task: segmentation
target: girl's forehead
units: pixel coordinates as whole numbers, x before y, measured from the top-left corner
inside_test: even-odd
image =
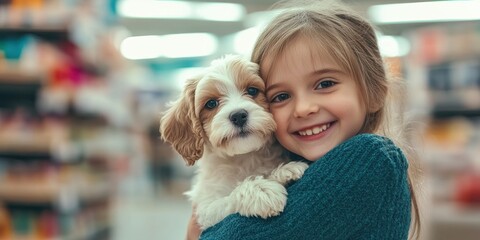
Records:
[[[261,64],[262,77],[267,77],[273,74],[277,71],[284,71],[290,69],[307,69],[313,71],[319,70],[325,68],[333,68],[347,72],[350,72],[342,62],[338,52],[333,44],[327,41],[315,40],[305,37],[298,37],[291,40],[285,44],[284,48],[276,53],[268,55],[266,57]]]

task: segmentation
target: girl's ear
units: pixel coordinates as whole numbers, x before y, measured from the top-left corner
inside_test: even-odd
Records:
[[[201,158],[203,154],[204,145],[203,130],[200,121],[195,115],[195,110],[194,101],[195,91],[199,78],[193,79],[187,81],[185,88],[181,96],[165,113],[160,122],[160,133],[163,140],[171,144],[176,151],[182,156],[187,163],[187,165],[194,165],[195,161]]]

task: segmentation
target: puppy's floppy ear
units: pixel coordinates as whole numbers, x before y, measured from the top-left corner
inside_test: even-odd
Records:
[[[193,165],[203,154],[204,143],[202,126],[199,119],[195,115],[195,110],[194,101],[195,91],[199,78],[193,79],[187,81],[185,88],[181,96],[165,113],[160,122],[160,133],[163,140],[171,144],[178,153],[184,158],[188,165]]]

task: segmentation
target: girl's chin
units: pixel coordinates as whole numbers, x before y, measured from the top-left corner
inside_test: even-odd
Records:
[[[308,153],[310,154],[304,154],[303,158],[307,159],[306,160],[314,162],[315,161],[319,159],[325,155],[327,153],[325,152],[319,152],[315,154]]]

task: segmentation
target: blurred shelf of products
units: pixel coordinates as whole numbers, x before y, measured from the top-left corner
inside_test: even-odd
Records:
[[[479,239],[480,233],[480,22],[463,22],[462,23],[440,24],[424,27],[409,32],[405,35],[410,39],[412,47],[410,54],[404,61],[409,94],[409,103],[411,110],[419,112],[426,112],[424,125],[418,131],[422,133],[418,138],[423,147],[419,153],[428,171],[429,183],[431,190],[432,205],[428,206],[431,220],[431,239],[441,240],[460,239]]]
[[[156,166],[155,176],[161,171],[159,181],[169,181],[164,176],[173,176],[169,160],[174,156],[169,148],[163,148],[161,153],[156,153],[153,145],[159,144],[158,123],[158,96],[165,97],[170,90],[152,87],[146,90],[137,86],[138,78],[147,78],[143,71],[120,55],[116,36],[122,33],[115,24],[115,15],[110,7],[116,1],[60,1],[45,0],[15,1],[0,1],[0,239],[110,239],[112,235],[111,210],[122,195],[144,194],[150,183],[138,184],[139,176],[148,176],[149,160],[153,156],[161,160]]]

